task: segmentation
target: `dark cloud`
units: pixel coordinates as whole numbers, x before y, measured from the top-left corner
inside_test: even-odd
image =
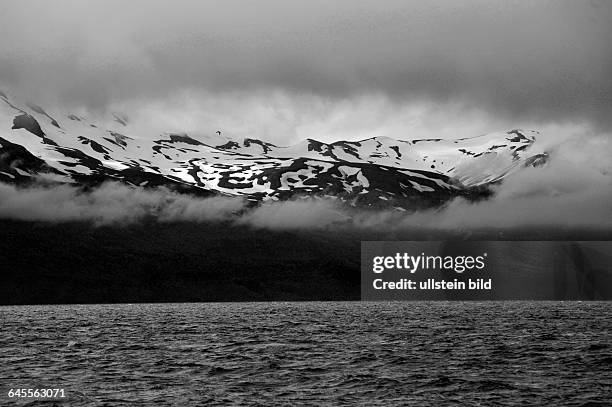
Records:
[[[349,99],[371,94],[388,98],[395,102],[458,103],[512,121],[540,121],[544,122],[585,121],[602,128],[610,129],[612,98],[612,4],[608,2],[580,2],[564,0],[530,2],[520,1],[342,1],[223,1],[63,1],[5,0],[0,3],[0,82],[37,97],[57,98],[70,103],[98,107],[128,99],[162,99],[181,89],[218,93],[276,91],[336,99]]]

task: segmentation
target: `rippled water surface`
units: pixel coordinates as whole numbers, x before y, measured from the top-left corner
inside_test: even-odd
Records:
[[[166,405],[433,405],[565,405],[588,406],[607,405],[612,398],[612,303],[540,302],[461,303],[342,303],[323,302],[317,303],[253,303],[102,305],[0,307],[0,367],[1,405],[86,405],[99,406]],[[15,388],[64,388],[68,397],[58,401],[8,400],[7,390]]]

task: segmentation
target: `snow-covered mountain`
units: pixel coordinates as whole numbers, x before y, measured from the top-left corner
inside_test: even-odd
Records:
[[[398,140],[385,137],[329,143],[308,139],[292,146],[278,146],[256,139],[232,139],[215,134],[200,136],[167,133],[159,136],[130,134],[127,117],[115,113],[111,127],[106,129],[86,117],[68,113],[51,113],[37,105],[17,102],[0,91],[0,181],[13,183],[52,182],[95,185],[110,179],[141,187],[164,186],[181,191],[203,194],[241,195],[252,201],[288,199],[297,196],[333,196],[355,205],[396,207],[405,209],[438,205],[456,196],[476,197],[487,193],[488,186],[524,166],[542,164],[547,158],[546,152],[534,150],[533,144],[538,133],[533,131],[514,130],[466,138]]]

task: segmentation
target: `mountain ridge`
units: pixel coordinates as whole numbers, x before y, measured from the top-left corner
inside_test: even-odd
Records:
[[[0,91],[0,181],[10,183],[49,182],[82,185],[95,185],[107,181],[116,181],[139,187],[165,186],[179,191],[203,195],[240,195],[254,203],[270,200],[284,200],[299,197],[324,196],[338,198],[354,206],[373,207],[391,207],[401,210],[438,206],[457,196],[475,199],[490,195],[490,187],[524,166],[537,166],[546,162],[548,153],[534,149],[537,131],[515,129],[507,131],[453,139],[425,139],[397,140],[383,135],[355,141],[340,140],[328,143],[309,138],[291,146],[279,146],[256,138],[233,139],[216,134],[195,136],[184,133],[164,133],[156,138],[142,137],[130,133],[128,116],[113,112],[112,128],[105,128],[82,116],[67,112],[60,116],[32,103],[19,104]]]

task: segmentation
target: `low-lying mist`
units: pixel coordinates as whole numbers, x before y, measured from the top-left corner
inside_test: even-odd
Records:
[[[219,197],[199,198],[175,193],[163,188],[152,190],[133,187],[114,182],[108,182],[90,191],[84,192],[73,186],[66,185],[52,186],[35,186],[24,188],[19,188],[12,185],[0,184],[0,217],[21,220],[60,222],[77,221],[90,221],[96,225],[133,223],[152,217],[162,222],[179,221],[190,221],[201,222],[226,220],[243,207],[243,199]]]

